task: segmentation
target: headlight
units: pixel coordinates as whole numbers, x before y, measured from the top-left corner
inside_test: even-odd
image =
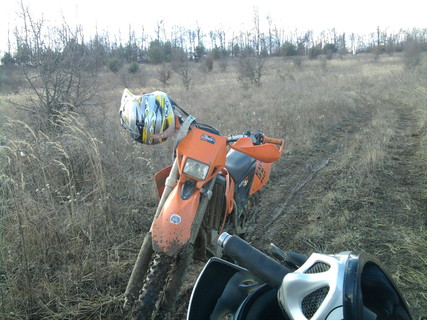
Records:
[[[183,171],[183,173],[188,175],[196,179],[201,180],[205,180],[209,170],[209,165],[193,159],[191,158],[187,158]]]

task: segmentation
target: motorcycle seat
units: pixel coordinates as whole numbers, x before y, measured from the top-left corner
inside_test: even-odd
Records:
[[[225,166],[236,183],[238,183],[246,177],[254,166],[256,161],[253,157],[250,156],[235,150],[230,150],[227,155],[226,160],[226,164]]]

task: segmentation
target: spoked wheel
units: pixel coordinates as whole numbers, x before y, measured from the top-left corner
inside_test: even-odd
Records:
[[[176,258],[170,257],[162,253],[155,253],[152,260],[140,294],[139,301],[134,312],[136,320],[162,320],[169,319],[173,311],[185,276],[192,261],[193,255],[193,245],[187,244],[185,248],[180,252]]]
[[[183,251],[179,254],[177,258],[173,264],[169,273],[168,279],[164,293],[163,298],[160,303],[159,308],[157,315],[155,319],[160,320],[170,319],[172,314],[175,310],[175,306],[181,290],[185,277],[192,262],[193,258],[194,248],[192,244],[187,244]]]
[[[249,197],[248,201],[240,213],[238,217],[238,235],[242,238],[248,241],[251,239],[255,231],[257,221],[260,210],[260,201],[261,199],[259,190]]]
[[[139,299],[139,301],[136,305],[134,311],[136,320],[152,320],[153,318],[163,291],[167,277],[173,258],[161,253],[155,253],[149,267]]]

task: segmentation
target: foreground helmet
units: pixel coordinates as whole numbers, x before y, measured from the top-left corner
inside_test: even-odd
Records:
[[[312,254],[304,264],[297,270],[286,275],[278,293],[279,302],[281,306],[292,319],[353,320],[387,320],[391,319],[400,320],[408,320],[412,319],[408,306],[391,278],[375,258],[365,253],[351,252],[344,252],[334,255]]]
[[[122,126],[130,133],[132,137],[139,142],[146,144],[154,144],[165,141],[167,137],[173,133],[175,127],[173,107],[169,98],[166,93],[158,91],[148,94],[138,95],[134,95],[127,89],[125,89],[122,96],[120,110],[120,117]]]

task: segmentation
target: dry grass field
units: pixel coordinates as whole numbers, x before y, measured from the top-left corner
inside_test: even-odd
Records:
[[[99,79],[99,93],[93,106],[61,118],[61,129],[43,134],[23,110],[10,107],[6,99],[24,102],[30,92],[24,87],[1,95],[0,172],[0,319],[123,319],[122,300],[126,285],[144,233],[149,228],[157,199],[152,178],[155,172],[171,162],[171,142],[154,146],[134,144],[119,125],[118,109],[122,92],[125,86],[135,92],[163,90],[201,122],[215,126],[224,134],[240,133],[246,130],[259,130],[270,136],[285,139],[284,155],[273,167],[270,182],[264,190],[257,234],[253,244],[263,250],[272,242],[284,249],[309,254],[313,252],[332,253],[349,250],[362,250],[377,256],[393,276],[407,299],[417,320],[427,319],[427,67],[426,56],[422,65],[411,69],[406,68],[402,56],[381,56],[378,60],[368,54],[331,60],[324,59],[295,61],[279,58],[266,59],[259,88],[245,88],[239,80],[235,62],[230,61],[225,72],[215,63],[212,72],[202,72],[197,64],[191,66],[189,91],[185,88],[178,73],[174,75],[165,89],[158,80],[158,66],[142,65],[136,74],[104,72]],[[188,279],[182,300],[184,306],[195,276]],[[177,314],[177,320],[185,317]]]

